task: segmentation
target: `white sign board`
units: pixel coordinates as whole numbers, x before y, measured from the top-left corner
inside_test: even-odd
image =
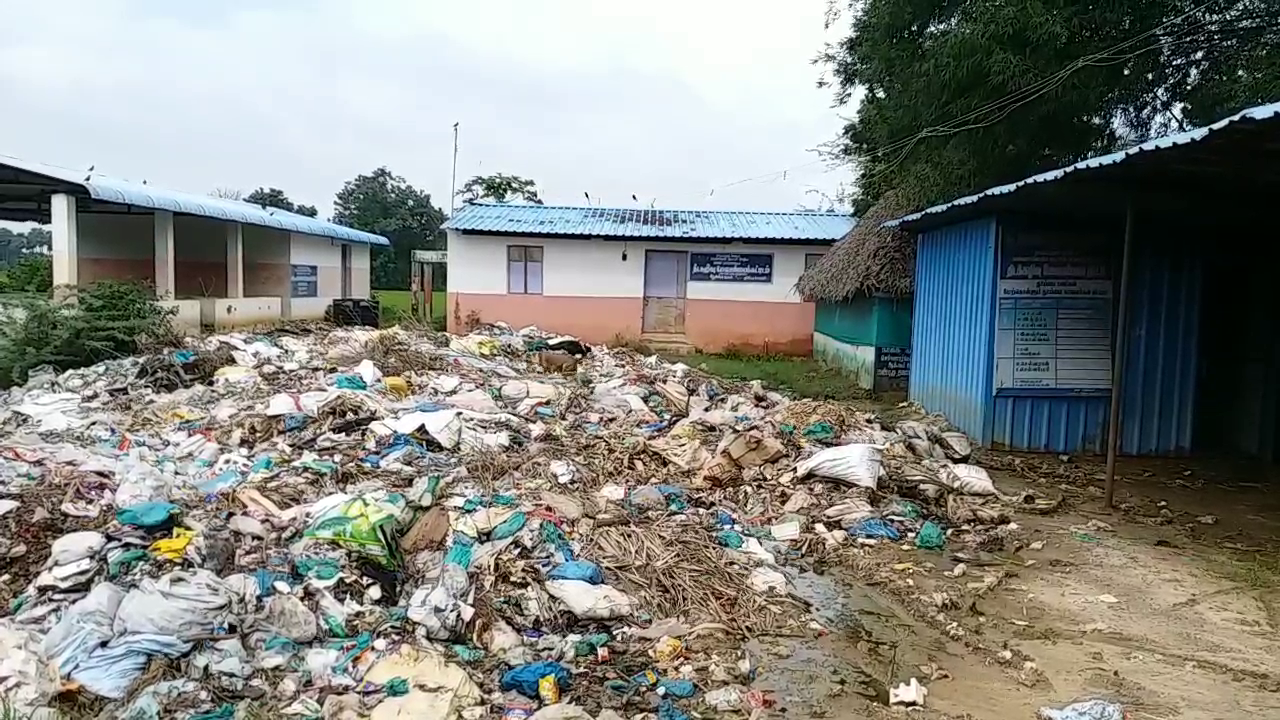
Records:
[[[1103,391],[1111,389],[1113,284],[1110,263],[1105,250],[1066,250],[1048,242],[1049,238],[1018,238],[1002,239],[997,304],[995,390],[1025,389],[1083,391]]]
[[[419,250],[412,250],[412,261],[423,263],[442,263],[447,262],[447,251]]]

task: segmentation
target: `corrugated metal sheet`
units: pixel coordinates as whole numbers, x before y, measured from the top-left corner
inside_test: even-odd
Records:
[[[909,397],[931,412],[943,412],[951,422],[984,444],[991,442],[990,411],[992,406],[995,294],[994,284],[996,225],[994,217],[941,228],[921,235],[918,239]]]
[[[1135,249],[1130,280],[1130,298],[1121,426],[1121,453],[1131,455],[1183,455],[1191,452],[1198,353],[1202,275],[1200,263],[1195,259],[1193,250],[1160,243],[1154,238]]]
[[[995,397],[992,445],[1020,451],[1064,453],[1106,453],[1106,429],[1109,407],[1109,396],[1012,396],[1003,395]]]
[[[1211,134],[1237,122],[1273,120],[1280,115],[1280,103],[1273,103],[1245,110],[1207,126],[1155,139],[1124,150],[1088,159],[1066,167],[1038,174],[1020,181],[996,187],[923,210],[885,223],[886,227],[912,224],[928,216],[939,216],[956,208],[977,203],[988,197],[1008,194],[1028,185],[1057,181],[1072,173],[1117,164],[1137,154],[1179,146],[1200,141]]]
[[[479,202],[467,205],[445,224],[445,228],[463,232],[542,236],[650,238],[673,240],[699,239],[831,243],[843,238],[853,228],[854,220],[851,216],[837,213],[720,211],[590,207],[586,206],[552,206]]]
[[[284,230],[369,245],[389,246],[391,242],[385,237],[273,208],[267,209],[248,203],[164,189],[96,174],[33,162],[0,155],[0,165],[43,176],[84,189],[91,198],[104,202],[148,208]]]

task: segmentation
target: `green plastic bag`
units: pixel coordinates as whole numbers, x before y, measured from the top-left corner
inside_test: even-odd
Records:
[[[394,531],[399,509],[394,506],[370,501],[363,498],[351,498],[321,512],[304,532],[304,537],[320,540],[327,540],[372,559],[385,567],[394,568],[402,565],[402,557]]]
[[[916,547],[922,549],[942,549],[946,543],[945,531],[934,521],[927,521],[921,527],[916,537]]]

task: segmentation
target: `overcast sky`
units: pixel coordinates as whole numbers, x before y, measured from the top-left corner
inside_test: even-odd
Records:
[[[846,174],[830,171],[808,150],[834,135],[842,123],[830,104],[831,92],[814,87],[819,71],[809,62],[822,45],[824,0],[348,0],[0,0],[0,153],[138,180],[203,194],[217,187],[276,186],[327,215],[342,181],[383,164],[429,192],[440,206],[449,194],[452,124],[460,122],[459,185],[470,175],[504,172],[536,179],[548,203],[583,204],[585,191],[604,205],[633,205],[631,194],[666,207],[787,210],[817,201],[805,189],[833,190]]]

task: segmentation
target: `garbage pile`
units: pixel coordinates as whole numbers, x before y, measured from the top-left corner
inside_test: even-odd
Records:
[[[932,550],[1008,520],[1006,503],[982,468],[970,464],[970,441],[936,417],[887,427],[874,415],[837,403],[789,399],[756,383],[731,383],[658,358],[499,325],[466,336],[365,329],[206,337],[167,355],[119,359],[58,375],[38,372],[0,400],[0,555],[6,559],[0,582],[0,690],[6,707],[25,714],[45,707],[102,717],[227,719],[254,711],[303,718],[607,718],[652,713],[664,720],[711,714],[746,715],[773,702],[753,684],[758,662],[743,649],[748,639],[776,633],[817,635],[826,631],[791,587],[794,572],[890,541]]]

